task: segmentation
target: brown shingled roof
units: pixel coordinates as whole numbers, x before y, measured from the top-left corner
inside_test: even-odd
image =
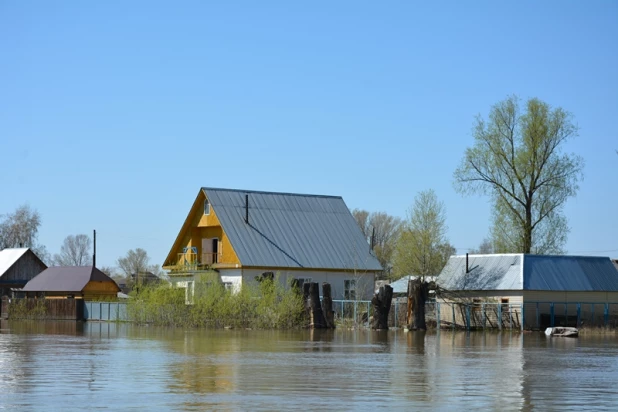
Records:
[[[45,270],[28,282],[22,290],[28,292],[81,292],[90,281],[108,281],[116,284],[111,278],[95,267],[87,266],[79,267],[74,266],[70,267],[51,267]]]

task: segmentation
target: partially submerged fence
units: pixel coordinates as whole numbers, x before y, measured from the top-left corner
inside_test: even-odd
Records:
[[[128,321],[127,308],[127,302],[114,302],[92,301],[86,301],[84,304],[84,319],[94,321]]]

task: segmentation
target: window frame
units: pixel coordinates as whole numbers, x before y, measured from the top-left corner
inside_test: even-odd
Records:
[[[204,215],[210,215],[211,209],[211,205],[208,199],[206,198],[204,201]]]
[[[357,296],[357,284],[356,279],[344,279],[344,300],[356,300]]]

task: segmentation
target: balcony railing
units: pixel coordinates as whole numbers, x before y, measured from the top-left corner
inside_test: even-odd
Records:
[[[177,266],[183,267],[196,268],[199,266],[210,266],[218,263],[222,261],[222,253],[203,253],[199,256],[197,253],[189,252],[184,253],[178,253]]]

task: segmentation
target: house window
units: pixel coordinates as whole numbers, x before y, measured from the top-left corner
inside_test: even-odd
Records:
[[[344,299],[347,300],[355,300],[356,298],[356,280],[354,279],[347,279],[349,280],[344,280]]]
[[[205,215],[209,215],[210,213],[210,204],[208,199],[205,199],[204,202],[204,213]]]

